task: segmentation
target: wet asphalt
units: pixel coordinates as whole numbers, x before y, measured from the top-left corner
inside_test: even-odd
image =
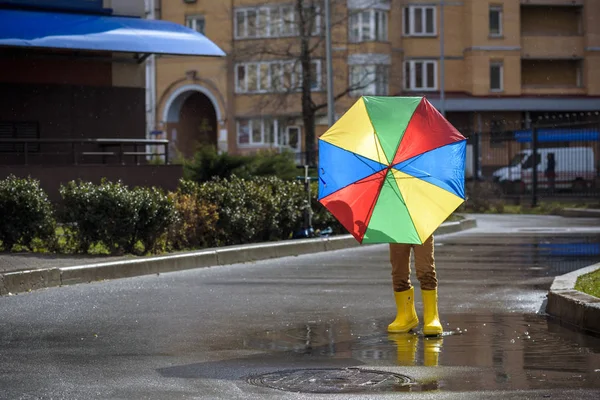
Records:
[[[446,334],[440,339],[428,339],[419,334],[390,335],[385,330],[395,313],[386,245],[379,245],[296,257],[49,289],[0,299],[0,399],[197,399],[412,398],[509,399],[600,399],[600,339],[564,326],[543,314],[544,302],[553,277],[600,261],[600,220],[551,217],[478,216],[479,228],[462,233],[437,237],[436,258],[439,279],[440,313]],[[422,315],[418,281],[414,278],[418,315]]]

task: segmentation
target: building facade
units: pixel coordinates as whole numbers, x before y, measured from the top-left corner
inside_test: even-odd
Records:
[[[473,0],[453,1],[405,0],[331,0],[333,12],[332,22],[335,111],[338,118],[362,95],[425,95],[459,129],[465,131],[488,131],[501,124],[517,129],[528,128],[529,121],[543,115],[600,111],[600,0]],[[298,57],[302,25],[309,38],[312,99],[317,108],[317,135],[326,130],[324,21],[321,2],[309,0],[233,0],[220,2],[205,0],[168,0],[160,3],[159,18],[186,25],[205,34],[229,55],[223,59],[178,59],[161,56],[157,61],[156,81],[157,99],[156,109],[157,121],[183,156],[191,156],[197,143],[213,143],[222,151],[242,153],[268,148],[287,148],[300,153],[304,147],[300,92],[296,88],[303,75]],[[312,13],[298,14],[298,1],[304,9],[314,7]],[[482,148],[485,152],[490,144],[484,143]]]
[[[178,24],[146,20],[148,1],[140,0],[0,0],[0,129],[0,179],[11,174],[39,179],[52,200],[59,200],[58,187],[74,178],[97,182],[104,177],[115,181],[119,179],[130,185],[152,185],[174,188],[182,172],[181,166],[165,165],[151,165],[145,161],[156,153],[147,144],[148,130],[146,122],[146,60],[154,54],[223,56],[222,51],[205,37]],[[157,146],[161,151],[167,143],[157,141]]]

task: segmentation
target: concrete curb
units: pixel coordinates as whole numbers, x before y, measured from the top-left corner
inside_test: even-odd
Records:
[[[76,266],[23,271],[0,274],[0,295],[6,295],[10,293],[20,293],[43,288],[146,275],[185,270],[190,269],[250,262],[269,259],[345,249],[361,246],[351,235],[341,235],[336,237],[309,239],[293,240],[209,249],[185,253]],[[458,222],[444,223],[436,230],[436,234],[449,234],[476,227],[476,219],[466,219]]]
[[[570,208],[566,208],[561,210],[559,214],[564,217],[585,218],[600,218],[600,209],[584,209]]]
[[[546,307],[546,312],[564,322],[574,325],[582,330],[600,333],[600,298],[595,297],[575,290],[576,279],[580,276],[600,269],[600,263],[596,264],[555,278],[548,294],[548,299]]]

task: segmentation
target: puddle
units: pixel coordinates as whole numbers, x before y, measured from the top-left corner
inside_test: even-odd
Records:
[[[467,294],[454,293],[445,298],[451,302],[454,294],[465,308],[443,306],[444,336],[437,338],[426,338],[421,333],[387,334],[388,320],[339,318],[318,320],[313,312],[307,323],[290,326],[285,329],[254,333],[244,339],[244,347],[285,355],[297,355],[300,360],[327,363],[336,360],[376,368],[390,368],[394,371],[414,377],[417,385],[409,390],[428,387],[450,391],[489,390],[516,390],[600,388],[600,339],[565,328],[543,315],[519,312],[519,305],[539,302],[540,292],[549,288],[553,277],[600,262],[600,235],[540,235],[525,237],[457,237],[441,243],[435,251],[447,282],[455,281],[464,290],[478,285],[479,303],[469,304]],[[469,280],[464,279],[462,265],[469,270]],[[445,286],[450,293],[452,286]]]
[[[244,340],[244,348],[300,354],[304,360],[351,359],[375,368],[388,367],[403,367],[402,373],[411,376],[411,368],[432,368],[438,378],[416,379],[416,385],[409,390],[419,391],[431,388],[453,391],[471,390],[475,388],[488,390],[570,388],[600,388],[600,339],[572,331],[540,315],[491,313],[487,314],[450,314],[444,316],[447,323],[444,336],[437,338],[428,338],[419,333],[391,334],[386,333],[387,321],[368,320],[364,321],[335,320],[298,325],[281,331],[269,331],[255,334]],[[466,376],[445,375],[436,371],[456,369],[452,367],[467,367],[475,369]]]

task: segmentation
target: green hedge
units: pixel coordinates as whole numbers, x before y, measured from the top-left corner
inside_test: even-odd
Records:
[[[34,246],[34,239],[40,241],[42,246],[54,247],[56,242],[55,231],[56,224],[52,207],[45,192],[40,188],[39,181],[30,178],[21,179],[12,175],[0,182],[0,240],[2,244],[2,250],[11,251],[14,245],[24,246],[32,250]]]
[[[72,181],[60,188],[64,209],[61,220],[70,227],[69,231],[77,244],[77,250],[81,252],[88,252],[92,245],[102,243],[110,253],[135,253],[141,251],[135,248],[139,243],[143,248],[142,252],[155,252],[161,249],[161,242],[165,242],[167,231],[176,218],[175,210],[172,200],[160,190],[155,188],[137,188],[131,189],[119,182],[115,183],[104,181],[98,186],[88,182],[77,182]]]
[[[200,202],[218,205],[218,221],[216,225],[215,245],[225,245],[249,243],[285,239],[289,238],[294,231],[300,228],[302,212],[303,192],[303,187],[295,181],[286,181],[273,177],[261,177],[248,180],[240,178],[234,175],[230,178],[216,178],[211,181],[198,184],[190,181],[180,181],[179,192],[196,195]]]
[[[98,185],[87,182],[70,182],[60,188],[62,202],[59,220],[63,225],[59,230],[61,238],[57,243],[56,230],[52,207],[36,180],[26,179],[19,180],[13,177],[0,181],[0,211],[7,217],[0,222],[0,233],[4,251],[10,251],[15,243],[34,248],[31,244],[34,239],[61,245],[52,247],[59,252],[129,254],[155,253],[163,251],[182,250],[289,239],[303,227],[303,211],[306,205],[306,196],[303,184],[295,180],[284,180],[273,176],[244,179],[233,175],[228,178],[217,178],[201,183],[181,179],[177,192],[166,194],[155,188],[129,188],[122,183],[103,181]],[[317,183],[312,183],[313,226],[317,231],[331,227],[334,233],[345,232],[329,212],[317,202]]]

